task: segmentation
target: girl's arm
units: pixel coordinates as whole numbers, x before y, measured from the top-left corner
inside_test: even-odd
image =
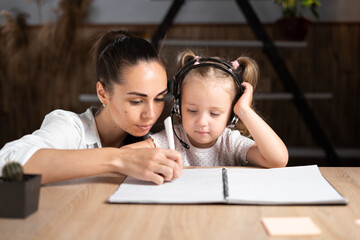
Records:
[[[247,154],[247,161],[253,164],[259,165],[259,166],[271,168],[276,167],[286,167],[288,160],[288,151],[284,143],[279,137],[263,119],[255,113],[255,112],[250,106],[252,100],[253,92],[253,88],[251,84],[245,82],[241,85],[244,87],[244,92],[234,107],[234,111],[236,115],[240,118],[245,125],[249,131],[255,142],[255,143],[249,150]]]
[[[163,149],[153,149],[145,148],[141,149],[121,148],[98,148],[96,149],[70,150],[46,149],[40,149],[34,153],[24,166],[24,172],[29,173],[38,173],[42,174],[42,183],[56,182],[71,179],[96,175],[104,173],[115,172],[131,176],[135,178],[147,181],[151,181],[157,184],[161,184],[165,181],[174,179],[180,176],[182,171],[182,162],[181,155],[177,152],[173,150]]]

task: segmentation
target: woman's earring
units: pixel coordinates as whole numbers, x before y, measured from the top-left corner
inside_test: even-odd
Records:
[[[105,109],[106,105],[103,103],[104,104],[102,104]]]

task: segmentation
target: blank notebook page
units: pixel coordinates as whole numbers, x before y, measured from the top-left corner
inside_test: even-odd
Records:
[[[245,203],[252,203],[271,204],[275,203],[284,204],[328,203],[342,201],[343,197],[331,186],[321,174],[317,166],[313,165],[311,166],[293,167],[269,169],[240,169],[228,168],[229,196],[228,200],[239,201]]]
[[[127,177],[114,194],[109,198],[109,202],[126,202],[149,203],[195,203],[218,202],[224,202],[221,168],[215,168],[213,169],[184,169],[182,174],[179,178],[161,185],[156,185],[152,183],[135,179],[131,177]]]

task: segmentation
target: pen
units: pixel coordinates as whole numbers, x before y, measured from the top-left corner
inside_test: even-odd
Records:
[[[175,150],[174,136],[173,133],[171,117],[170,116],[168,117],[164,120],[165,129],[166,133],[169,146],[170,149]]]

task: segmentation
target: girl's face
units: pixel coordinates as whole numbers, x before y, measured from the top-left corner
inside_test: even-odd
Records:
[[[124,83],[120,85],[115,83],[111,96],[108,97],[104,111],[108,111],[109,116],[114,125],[119,127],[122,130],[134,136],[142,136],[146,135],[157,120],[162,112],[164,107],[164,97],[167,92],[167,76],[164,67],[156,61],[146,62],[147,61],[142,61],[137,64],[126,68],[123,74],[124,78]]]
[[[181,107],[182,123],[185,131],[192,145],[198,148],[207,148],[213,146],[218,138],[223,132],[227,125],[231,113],[232,97],[228,90],[227,92],[225,86],[227,82],[216,80],[218,79],[204,79],[199,76],[193,76],[184,83],[182,90]]]

